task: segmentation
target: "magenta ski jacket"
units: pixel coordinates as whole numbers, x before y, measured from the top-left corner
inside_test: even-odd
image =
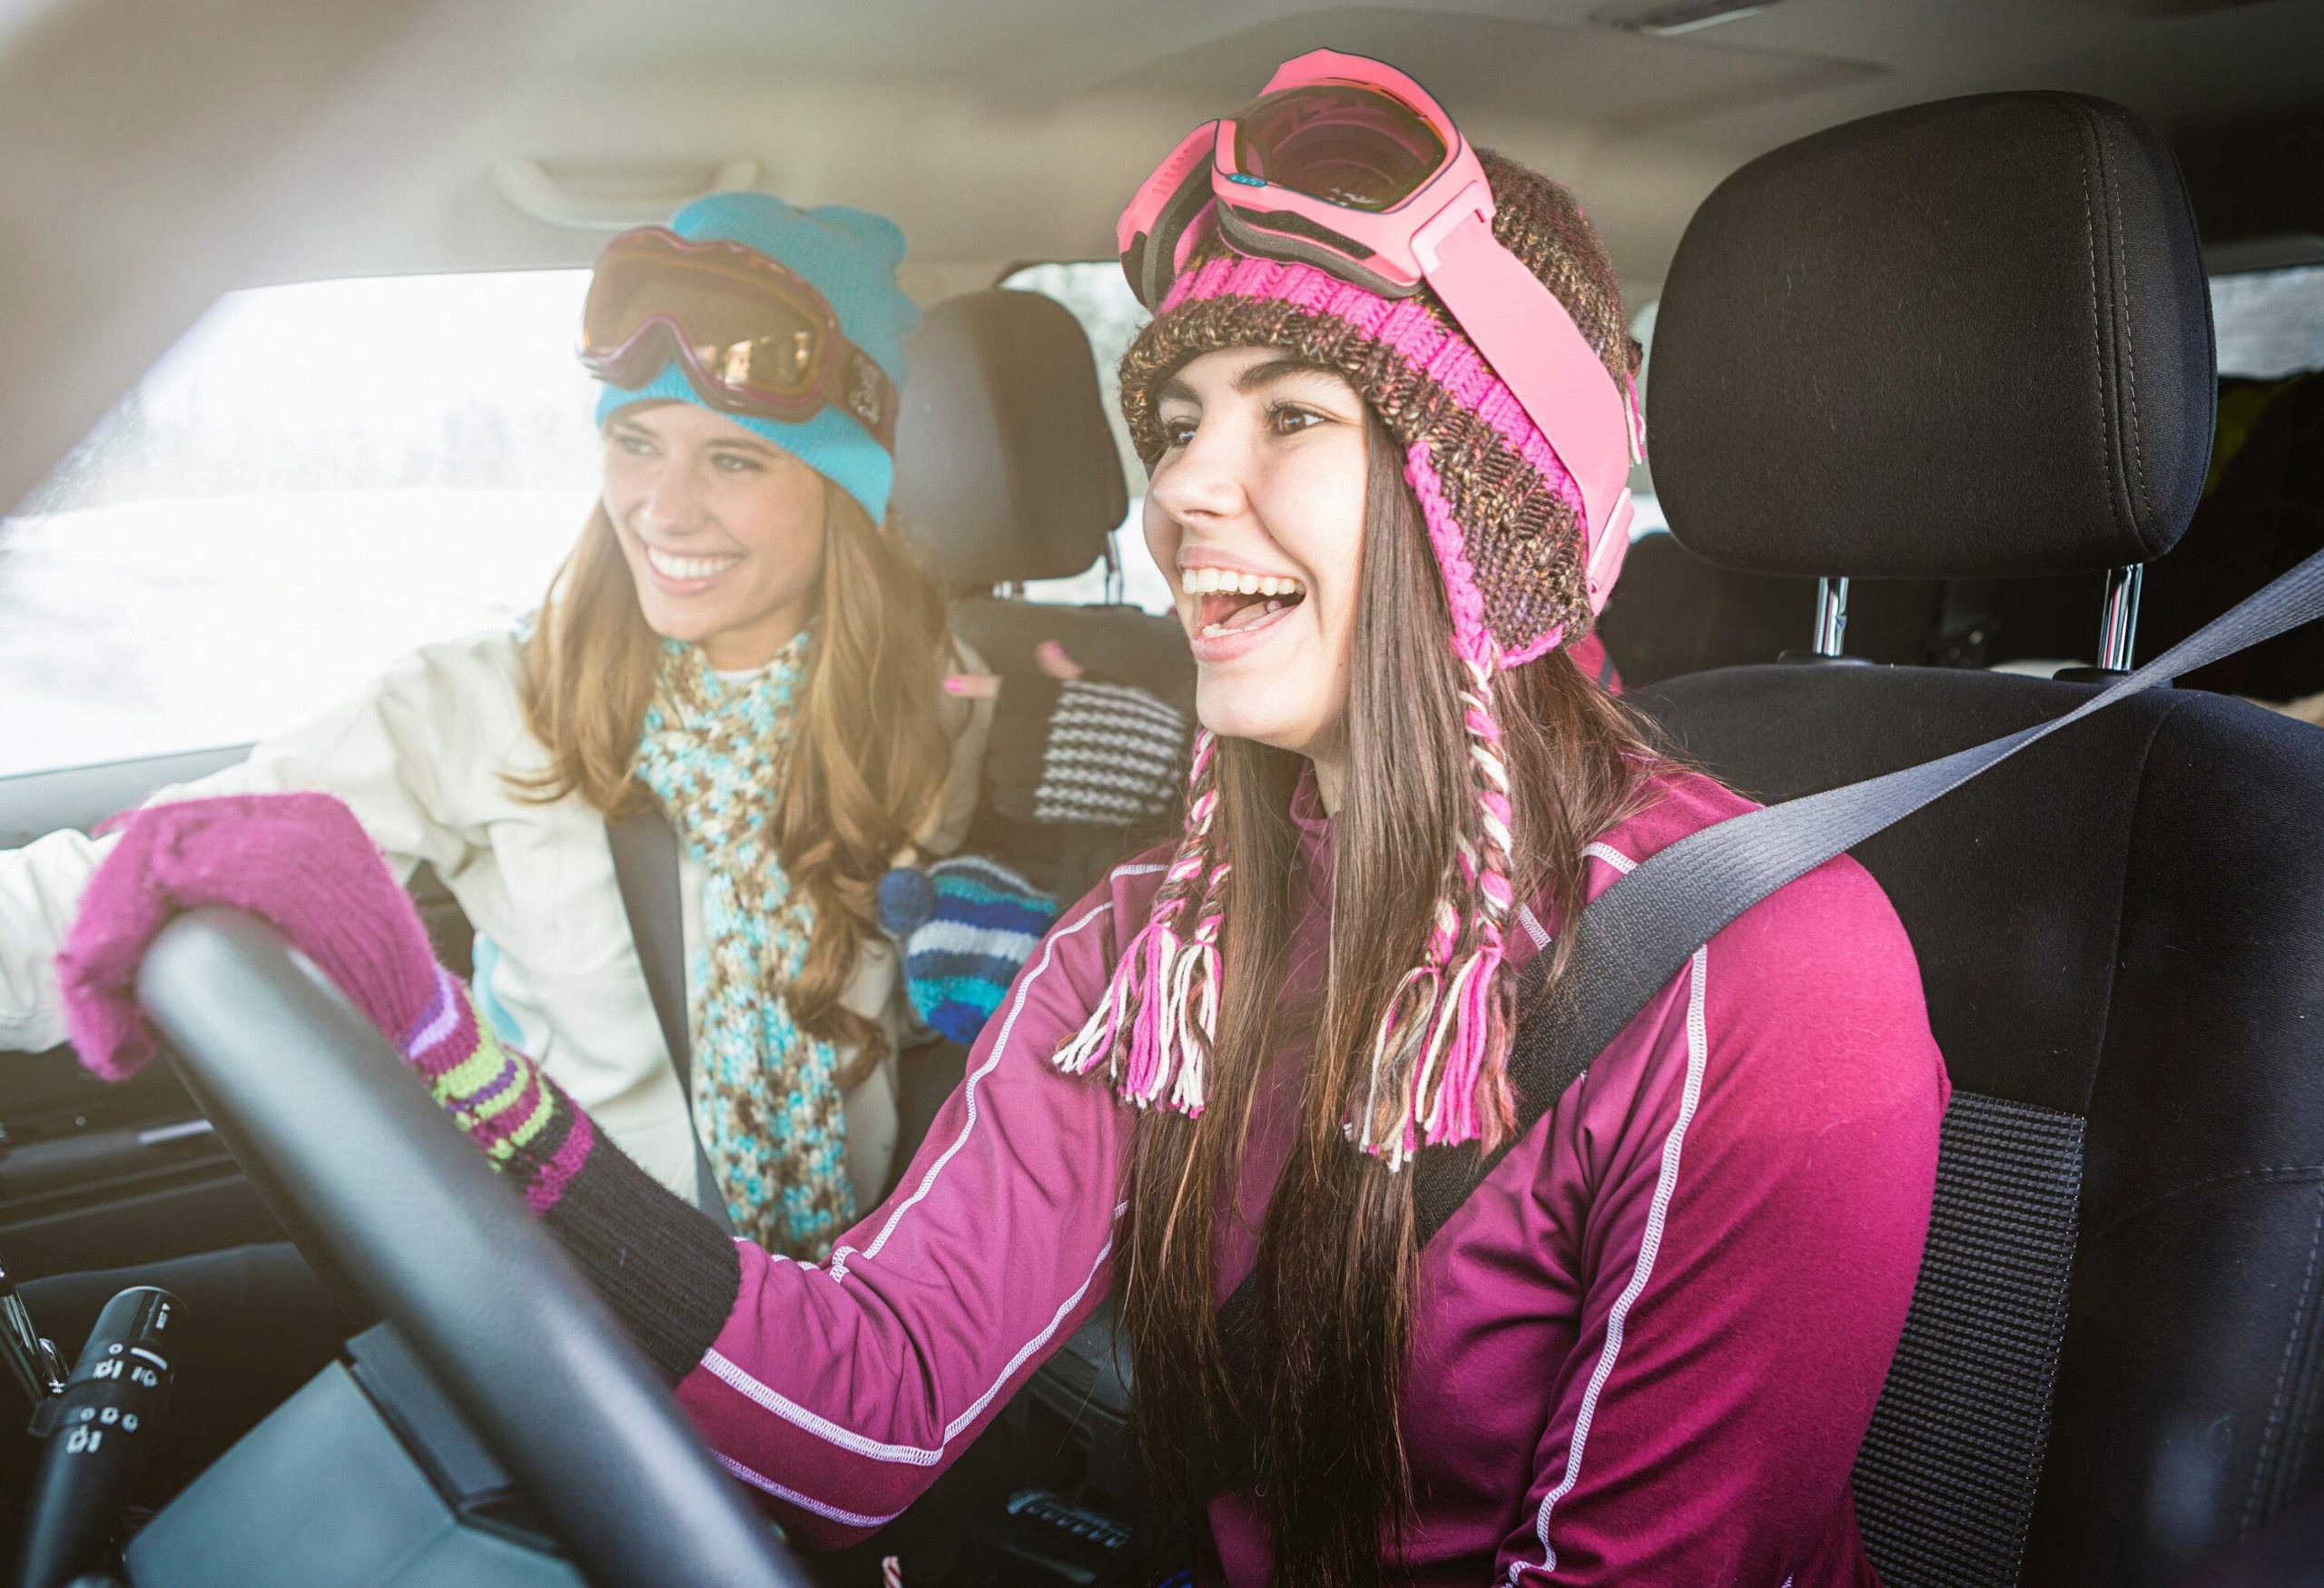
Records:
[[[1403,1417],[1417,1514],[1403,1534],[1404,1566],[1416,1584],[1676,1583],[1805,1588],[1874,1583],[1854,1514],[1848,1478],[1905,1320],[1925,1237],[1947,1078],[1929,1028],[1914,951],[1890,903],[1867,872],[1843,857],[1778,891],[1710,940],[1507,1156],[1423,1251]],[[742,1291],[724,1330],[677,1393],[724,1462],[804,1538],[836,1544],[884,1524],[918,1495],[1106,1297],[1135,1118],[1102,1080],[1059,1074],[1049,1058],[1102,993],[1119,945],[1142,923],[1168,856],[1160,851],[1120,865],[1053,927],[974,1046],[964,1084],[947,1103],[893,1195],[845,1235],[826,1266],[803,1267],[743,1245]],[[1279,1053],[1263,1084],[1236,1217],[1216,1231],[1223,1297],[1249,1269],[1264,1208],[1294,1137],[1300,1046]],[[1591,895],[1674,840],[1751,806],[1709,779],[1681,774],[1657,782],[1646,809],[1588,847]],[[1330,833],[1307,799],[1297,811],[1306,863],[1284,998],[1315,996],[1328,927]],[[1270,1579],[1266,1532],[1250,1495],[1232,1494],[1208,1507],[1225,1583],[1255,1588]],[[1522,909],[1510,958],[1521,965],[1556,925]]]

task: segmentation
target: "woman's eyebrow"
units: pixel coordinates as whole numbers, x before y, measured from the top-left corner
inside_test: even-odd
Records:
[[[776,449],[757,439],[739,437],[718,437],[710,445],[716,449],[748,453],[773,459],[779,455]]]
[[[1237,374],[1230,383],[1236,391],[1246,395],[1280,380],[1298,375],[1318,375],[1334,379],[1334,372],[1314,362],[1295,358],[1285,357],[1267,360],[1251,366]]]
[[[1337,380],[1336,372],[1314,362],[1289,356],[1265,360],[1241,371],[1231,380],[1231,390],[1245,396],[1280,380],[1304,375],[1315,375]],[[1200,407],[1200,398],[1192,386],[1180,376],[1171,376],[1157,390],[1156,404],[1174,399]]]

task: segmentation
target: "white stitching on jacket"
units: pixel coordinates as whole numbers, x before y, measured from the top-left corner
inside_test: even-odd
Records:
[[[975,1421],[1024,1362],[1051,1338],[1066,1317],[1078,1305],[1111,1252],[1112,1238],[1108,1234],[1083,1282],[1059,1305],[1047,1327],[1019,1349],[987,1391],[946,1426],[942,1443],[934,1448],[878,1441],[840,1425],[783,1396],[712,1346],[702,1357],[700,1366],[743,1397],[803,1431],[837,1447],[874,1461],[918,1466],[935,1465],[950,1440]],[[876,1256],[905,1211],[927,1196],[941,1169],[966,1143],[978,1120],[976,1084],[1001,1060],[1030,985],[1051,968],[1057,942],[1082,929],[1112,909],[1111,900],[1096,904],[1079,919],[1052,933],[1044,945],[1041,962],[1021,984],[984,1063],[963,1083],[968,1118],[958,1138],[930,1169],[912,1197],[896,1208],[869,1248],[860,1254],[866,1261]],[[730,1461],[737,1475],[835,1520],[850,1520],[847,1514],[823,1509]],[[1148,874],[1167,869],[1159,863],[1116,867],[1111,877]],[[845,1279],[844,1262],[853,1250],[845,1247],[834,1253],[829,1273],[835,1281]],[[877,1525],[887,1518],[851,1521],[852,1525]],[[1117,1222],[1127,1209],[1126,1201],[1112,1208]]]
[[[734,1475],[753,1486],[810,1513],[843,1525],[868,1528],[877,1528],[893,1521],[901,1512],[875,1516],[860,1514],[829,1505],[772,1480],[723,1453],[713,1451],[718,1461]]]
[[[1078,1305],[1110,1254],[1112,1240],[1110,1235],[1097,1255],[1088,1276],[1058,1307],[1048,1326],[1029,1340],[1009,1359],[989,1389],[945,1426],[943,1441],[934,1448],[877,1441],[836,1423],[803,1406],[762,1381],[713,1346],[705,1352],[700,1366],[743,1397],[811,1435],[867,1459],[895,1465],[928,1467],[940,1460],[946,1447],[983,1412],[1025,1360],[1052,1337],[1066,1317]],[[1127,1209],[1127,1201],[1112,1209],[1117,1221]]]
[[[1705,944],[1691,956],[1689,999],[1687,1021],[1688,1067],[1679,1114],[1665,1142],[1656,1186],[1632,1277],[1610,1312],[1604,1345],[1585,1392],[1569,1445],[1564,1473],[1558,1484],[1545,1494],[1537,1514],[1535,1532],[1545,1555],[1541,1563],[1512,1563],[1507,1581],[1514,1586],[1526,1570],[1555,1571],[1557,1556],[1548,1534],[1553,1507],[1576,1484],[1598,1398],[1616,1363],[1630,1307],[1649,1281],[1675,1185],[1685,1134],[1699,1099],[1708,1048],[1705,1008],[1708,948]],[[1609,863],[1617,863],[1612,852],[1608,852]]]

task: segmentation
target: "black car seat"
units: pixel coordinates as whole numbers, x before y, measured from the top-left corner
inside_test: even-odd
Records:
[[[1676,536],[1653,532],[1633,545],[1598,630],[1627,685],[1632,687],[1691,672],[1811,655],[1817,629],[1821,579],[1718,567],[1689,550]],[[1853,577],[1846,582],[1840,654],[1851,660],[1886,665],[1984,667],[2024,660],[2072,658],[2092,655],[2105,581],[2103,574],[2085,572],[2037,577],[1919,579]],[[2216,606],[2171,636],[2180,639],[2266,581],[2265,576],[2233,587],[2213,576],[2204,586],[2220,596]],[[2168,644],[2151,622],[2149,654],[2159,654]],[[2147,579],[2151,619],[2158,579]],[[2236,558],[2239,575],[2251,558]]]
[[[1873,1558],[1888,1583],[2162,1583],[2265,1522],[2324,1461],[2324,733],[2217,694],[2162,689],[2053,737],[1856,851],[1892,898],[1918,952],[1934,1026],[1955,1084],[1925,1259],[1905,1335],[1856,1472],[1856,1502]],[[1674,534],[1709,561],[1757,573],[1969,579],[2102,574],[2169,551],[2194,513],[2210,447],[2215,391],[2205,279],[2179,173],[2162,140],[2118,107],[2070,94],[2011,93],[1876,115],[1779,149],[1730,176],[1694,216],[1672,265],[1653,350],[1657,480]],[[1972,671],[1830,666],[1738,667],[1666,681],[1639,700],[1710,770],[1765,799],[1788,798],[1915,764],[2066,711],[2093,686]]]
[[[1675,535],[1653,532],[1633,543],[1598,630],[1628,688],[1715,667],[1770,661],[1811,648],[1817,610],[1819,579],[1718,567],[1687,548]],[[1859,660],[1892,664],[1964,665],[1975,630],[1973,616],[1956,632],[1947,626],[1948,580],[1853,580],[1847,597],[1845,655]]]
[[[2279,380],[2222,380],[2220,445],[2191,535],[2144,571],[2140,656],[2157,656],[2324,545],[2324,371]],[[1668,535],[1653,533],[1633,546],[1599,632],[1631,687],[1690,672],[1758,662],[1810,649],[1819,580],[1715,567]],[[2091,656],[2105,579],[2083,571],[2040,578],[1853,579],[1846,597],[1846,656],[1882,664],[1983,666],[2031,659]],[[2311,624],[2190,676],[2180,683],[2270,701],[2288,701],[2324,691],[2324,625]],[[2255,411],[2247,423],[2229,423],[2228,405],[2238,399]]]

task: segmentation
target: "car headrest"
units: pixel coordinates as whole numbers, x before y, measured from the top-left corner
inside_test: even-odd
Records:
[[[958,297],[931,307],[906,345],[910,366],[898,431],[893,515],[901,527],[929,548],[950,581],[964,586],[1072,576],[1095,563],[1127,513],[1128,497],[1120,460],[1105,418],[1090,345],[1077,319],[1055,300],[1028,292],[989,289]]]
[[[2147,561],[2170,550],[2195,511],[2210,452],[2216,393],[2209,302],[2194,224],[2175,160],[2157,133],[2115,104],[2064,93],[2008,93],[1956,99],[1866,118],[1776,150],[1731,174],[1705,202],[1685,232],[1659,302],[1649,387],[1652,475],[1671,529],[1689,550],[1728,567],[1770,574],[1886,577],[2005,577],[2072,572]]]

